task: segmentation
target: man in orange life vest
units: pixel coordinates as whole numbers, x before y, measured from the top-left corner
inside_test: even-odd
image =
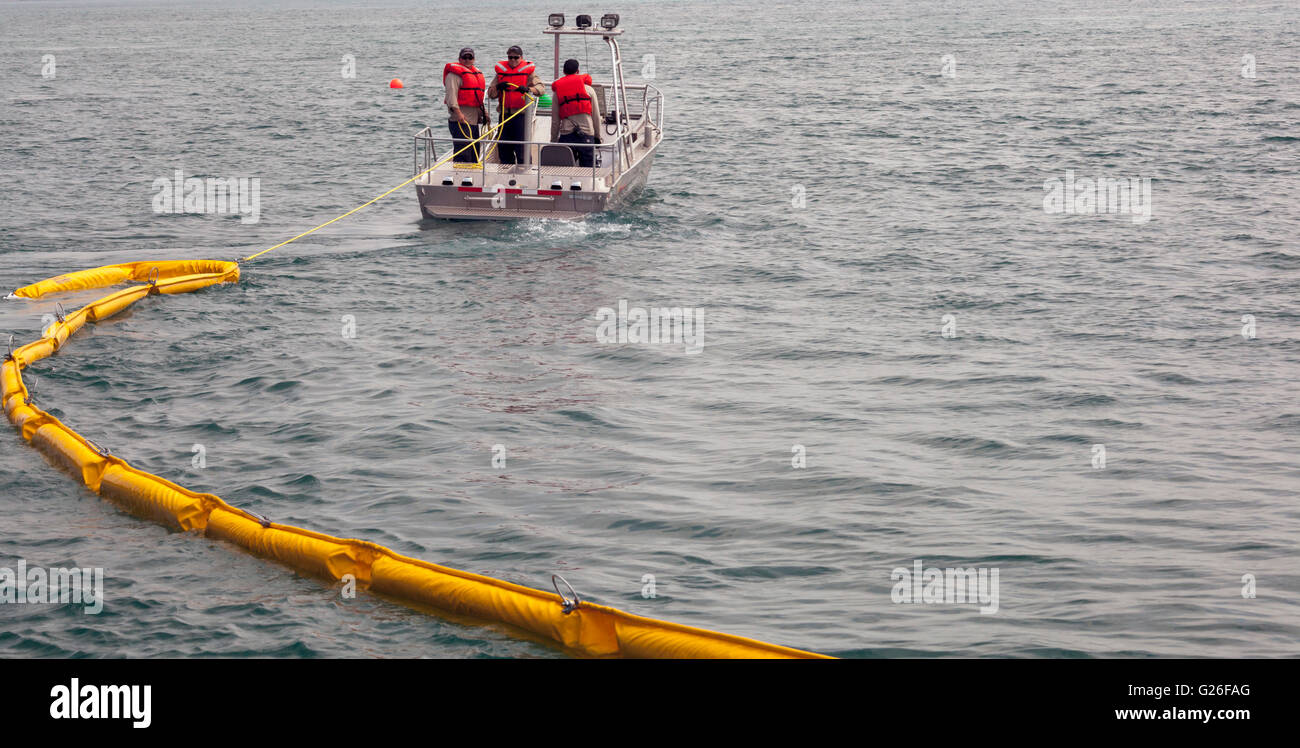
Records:
[[[495,77],[489,89],[491,97],[500,101],[499,121],[503,123],[498,139],[508,141],[524,141],[530,139],[532,112],[526,111],[506,121],[513,114],[526,106],[525,93],[535,97],[545,92],[544,84],[538,79],[533,62],[523,60],[522,49],[518,46],[511,46],[507,53],[507,60],[497,62],[495,66]],[[501,164],[524,164],[527,146],[498,144],[498,153]]]
[[[486,88],[484,75],[474,67],[475,52],[470,48],[463,48],[460,53],[458,62],[447,63],[444,67],[443,82],[445,89],[445,103],[449,112],[449,129],[453,138],[453,151],[459,151],[480,135],[483,129],[491,123],[485,103]],[[482,143],[478,143],[453,158],[454,162],[476,162],[480,160],[478,153]]]
[[[579,74],[579,62],[575,59],[565,60],[563,68],[565,75],[550,85],[555,93],[553,104],[558,108],[559,123],[557,143],[596,144],[598,135],[597,124],[600,120],[599,102],[592,87],[591,75]],[[579,166],[590,168],[593,164],[593,149],[589,147],[572,148]]]

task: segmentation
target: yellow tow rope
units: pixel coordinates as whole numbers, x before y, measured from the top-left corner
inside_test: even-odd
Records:
[[[528,94],[524,94],[527,100],[525,106],[489,129],[460,149],[441,159],[432,166],[409,179],[345,213],[260,252],[241,258],[240,262],[249,261],[278,248],[284,246],[313,233],[333,223],[349,216],[384,198],[393,192],[417,180],[466,150],[472,147],[480,141],[493,135],[507,122],[522,113],[535,104],[536,99]]]

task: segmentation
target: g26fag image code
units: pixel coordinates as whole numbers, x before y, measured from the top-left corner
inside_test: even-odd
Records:
[[[1196,695],[1203,696],[1250,696],[1250,684],[1202,684],[1194,686],[1183,684],[1179,684],[1159,686],[1139,685],[1131,684],[1127,695],[1134,696],[1149,696],[1158,699],[1169,695],[1180,696]]]

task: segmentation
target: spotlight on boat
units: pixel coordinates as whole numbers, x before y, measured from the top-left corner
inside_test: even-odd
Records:
[[[601,17],[600,22],[601,27],[607,30],[611,30],[617,27],[619,22],[619,14],[607,13]]]
[[[553,13],[548,15],[548,25],[553,28],[560,28],[564,26],[565,21],[565,17],[563,13]]]
[[[592,24],[591,17],[588,15],[578,15],[576,18],[576,24],[578,28],[583,29],[590,28]]]

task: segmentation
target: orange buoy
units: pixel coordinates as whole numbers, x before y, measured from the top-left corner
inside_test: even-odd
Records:
[[[401,89],[405,87],[401,79],[395,78],[389,82],[389,87],[393,89]]]

